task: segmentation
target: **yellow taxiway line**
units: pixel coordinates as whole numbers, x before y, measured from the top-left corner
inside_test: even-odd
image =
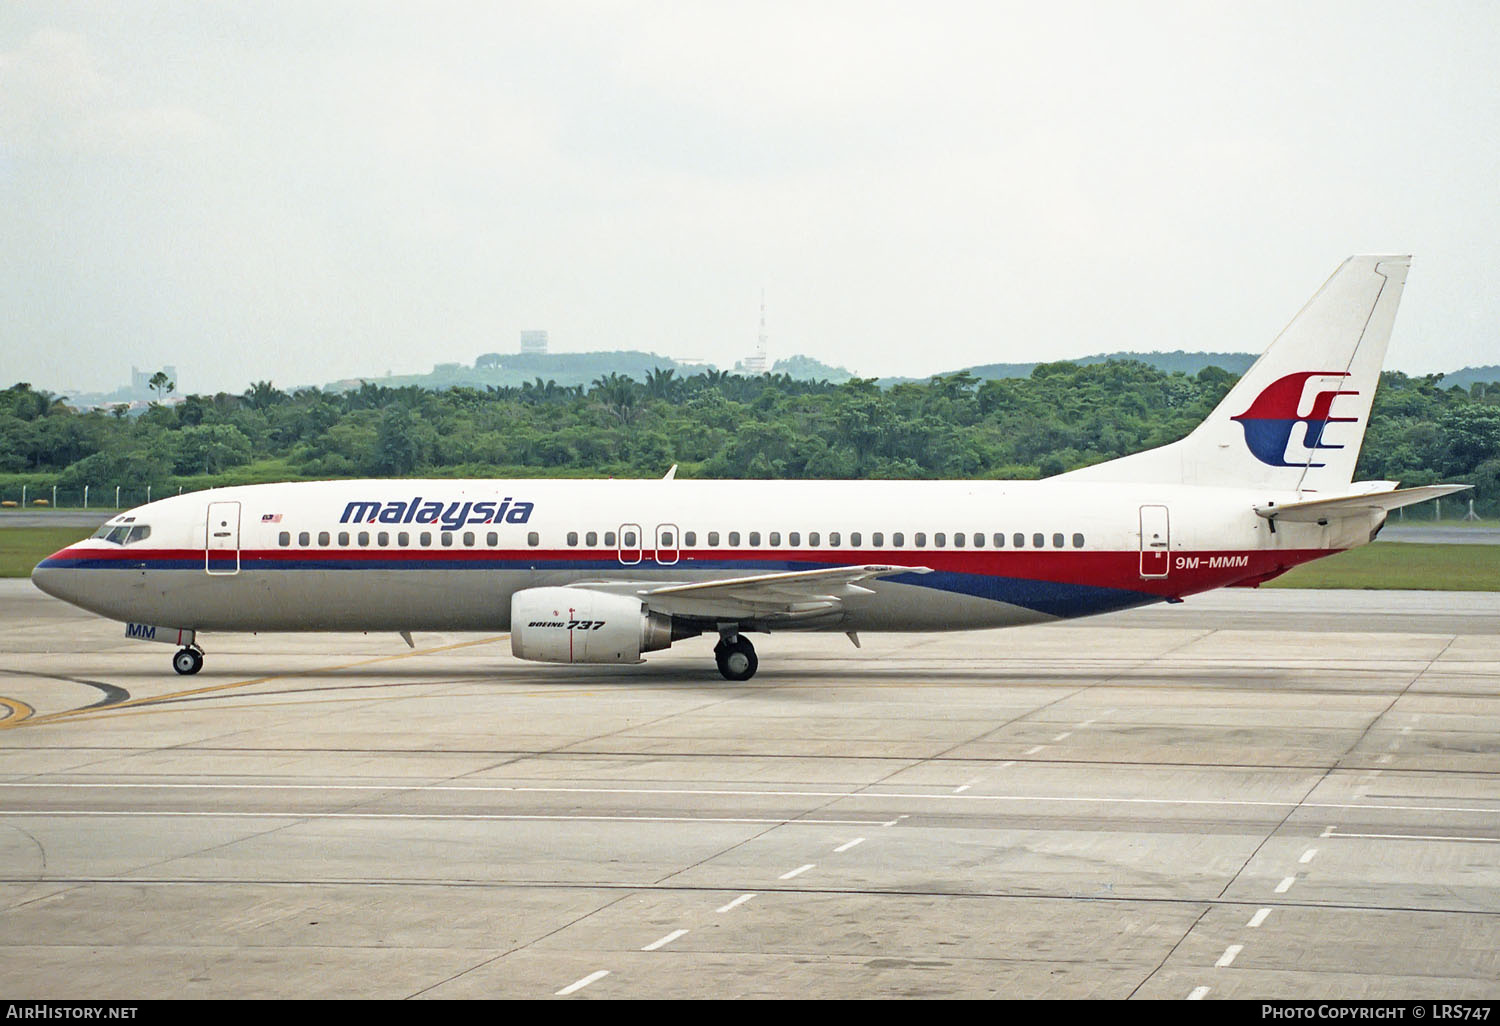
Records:
[[[452,651],[504,640],[509,635],[500,635],[433,648],[421,649],[294,673],[275,674],[248,680],[208,686],[141,698],[134,698],[108,705],[36,715],[30,706],[12,699],[0,698],[0,707],[11,709],[11,715],[0,719],[0,730],[105,715],[132,708],[238,689],[274,681],[334,673],[365,666]]]

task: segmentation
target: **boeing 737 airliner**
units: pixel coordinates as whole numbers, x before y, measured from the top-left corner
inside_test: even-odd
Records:
[[[1394,508],[1461,490],[1461,484],[1399,489],[1394,482],[1351,483],[1410,258],[1360,255],[1345,262],[1197,429],[1173,444],[1037,482],[758,481],[357,480],[230,487],[158,500],[114,517],[93,537],[55,553],[34,569],[33,580],[42,591],[126,624],[126,636],[180,645],[172,663],[179,674],[198,673],[204,659],[197,635],[213,631],[390,631],[489,630],[507,627],[516,657],[562,663],[638,663],[643,654],[698,635],[717,636],[717,668],[727,680],[747,680],[758,666],[748,634],[791,630],[857,632],[983,629],[1083,616],[1269,580],[1295,565],[1369,542]]]

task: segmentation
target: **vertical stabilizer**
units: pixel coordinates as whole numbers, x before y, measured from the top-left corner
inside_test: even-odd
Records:
[[[1343,263],[1199,427],[1176,443],[1063,475],[1068,479],[1258,487],[1290,491],[1327,492],[1346,490],[1353,476],[1410,260],[1408,256],[1355,256]]]

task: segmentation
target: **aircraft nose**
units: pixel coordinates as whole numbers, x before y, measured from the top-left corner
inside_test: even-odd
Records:
[[[61,550],[40,562],[32,571],[31,578],[34,585],[50,596],[78,605],[80,597],[77,578],[82,572],[69,566],[69,561],[65,555],[66,550]]]

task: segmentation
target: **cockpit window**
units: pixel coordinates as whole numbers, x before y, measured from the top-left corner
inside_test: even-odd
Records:
[[[115,525],[106,524],[97,530],[92,537],[123,545],[141,541],[149,537],[151,529],[149,525],[137,524],[133,525],[128,523]]]

